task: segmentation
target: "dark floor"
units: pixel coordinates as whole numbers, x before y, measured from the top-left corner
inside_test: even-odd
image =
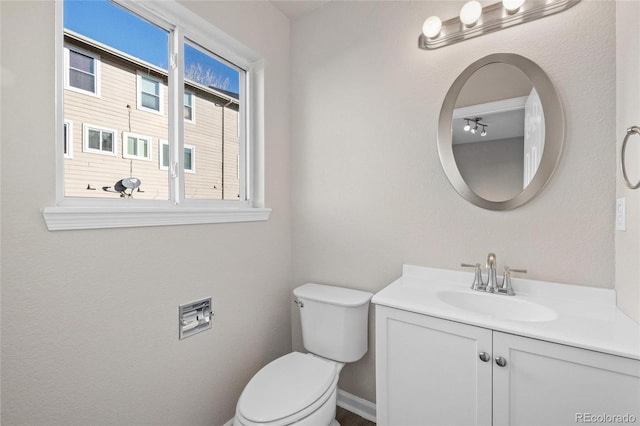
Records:
[[[342,426],[375,426],[375,423],[365,419],[338,406],[336,413],[336,419],[340,424]]]

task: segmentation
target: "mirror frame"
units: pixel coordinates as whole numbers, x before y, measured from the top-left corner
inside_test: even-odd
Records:
[[[471,203],[479,207],[491,210],[509,210],[522,205],[537,195],[548,182],[553,174],[559,162],[564,142],[565,131],[564,112],[557,92],[553,84],[545,72],[534,62],[522,56],[511,53],[496,53],[484,57],[472,63],[458,76],[445,96],[440,113],[438,126],[437,143],[440,160],[443,168],[451,184],[460,195]],[[517,68],[527,76],[538,93],[542,103],[545,122],[545,145],[538,169],[530,183],[518,194],[510,199],[502,201],[493,201],[485,199],[474,192],[464,180],[457,166],[453,152],[452,135],[452,118],[458,96],[470,76],[479,69],[493,63],[503,63],[511,65]]]

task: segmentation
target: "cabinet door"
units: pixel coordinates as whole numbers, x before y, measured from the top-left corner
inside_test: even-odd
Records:
[[[640,420],[640,361],[498,332],[494,332],[494,359],[502,356],[507,363],[503,368],[494,363],[493,368],[494,389],[493,418],[495,425],[564,425],[586,423],[611,424],[634,423]]]
[[[377,305],[376,310],[376,352],[377,424],[381,426],[478,425],[491,425],[491,382],[492,361],[483,362],[479,357],[480,352],[491,354],[492,334],[489,330]]]

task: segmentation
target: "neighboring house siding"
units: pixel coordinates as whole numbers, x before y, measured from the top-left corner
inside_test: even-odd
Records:
[[[231,109],[225,109],[225,123],[224,127],[225,131],[224,173],[225,179],[225,199],[237,199],[240,192],[238,175],[239,145],[238,120],[239,120],[238,113]]]
[[[140,192],[135,192],[133,197],[137,199],[168,199],[168,171],[161,165],[161,141],[168,141],[168,93],[166,76],[105,51],[66,36],[67,47],[75,46],[100,55],[100,98],[70,90],[64,90],[64,119],[72,122],[73,158],[65,158],[65,195],[72,197],[118,198],[119,194],[103,191],[102,187],[109,186],[112,190],[115,183],[122,178],[133,176],[141,180]],[[222,199],[223,188],[222,167],[222,146],[224,138],[225,158],[229,163],[225,165],[225,199],[237,199],[239,185],[237,172],[238,132],[237,103],[225,109],[225,126],[223,139],[222,108],[228,101],[200,88],[189,86],[195,106],[195,123],[184,121],[184,143],[194,147],[195,173],[185,172],[185,194],[187,198],[206,199]],[[161,79],[162,114],[141,110],[137,106],[138,73]],[[115,156],[85,151],[83,129],[86,124],[114,130]],[[123,132],[150,137],[150,160],[124,158]],[[234,173],[228,173],[227,168],[233,168]]]

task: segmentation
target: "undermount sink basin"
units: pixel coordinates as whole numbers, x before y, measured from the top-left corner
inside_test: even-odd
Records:
[[[451,306],[465,310],[503,320],[537,322],[552,321],[558,317],[557,313],[553,310],[541,305],[531,302],[522,300],[515,296],[509,296],[477,292],[443,291],[439,291],[436,296],[443,302]]]

